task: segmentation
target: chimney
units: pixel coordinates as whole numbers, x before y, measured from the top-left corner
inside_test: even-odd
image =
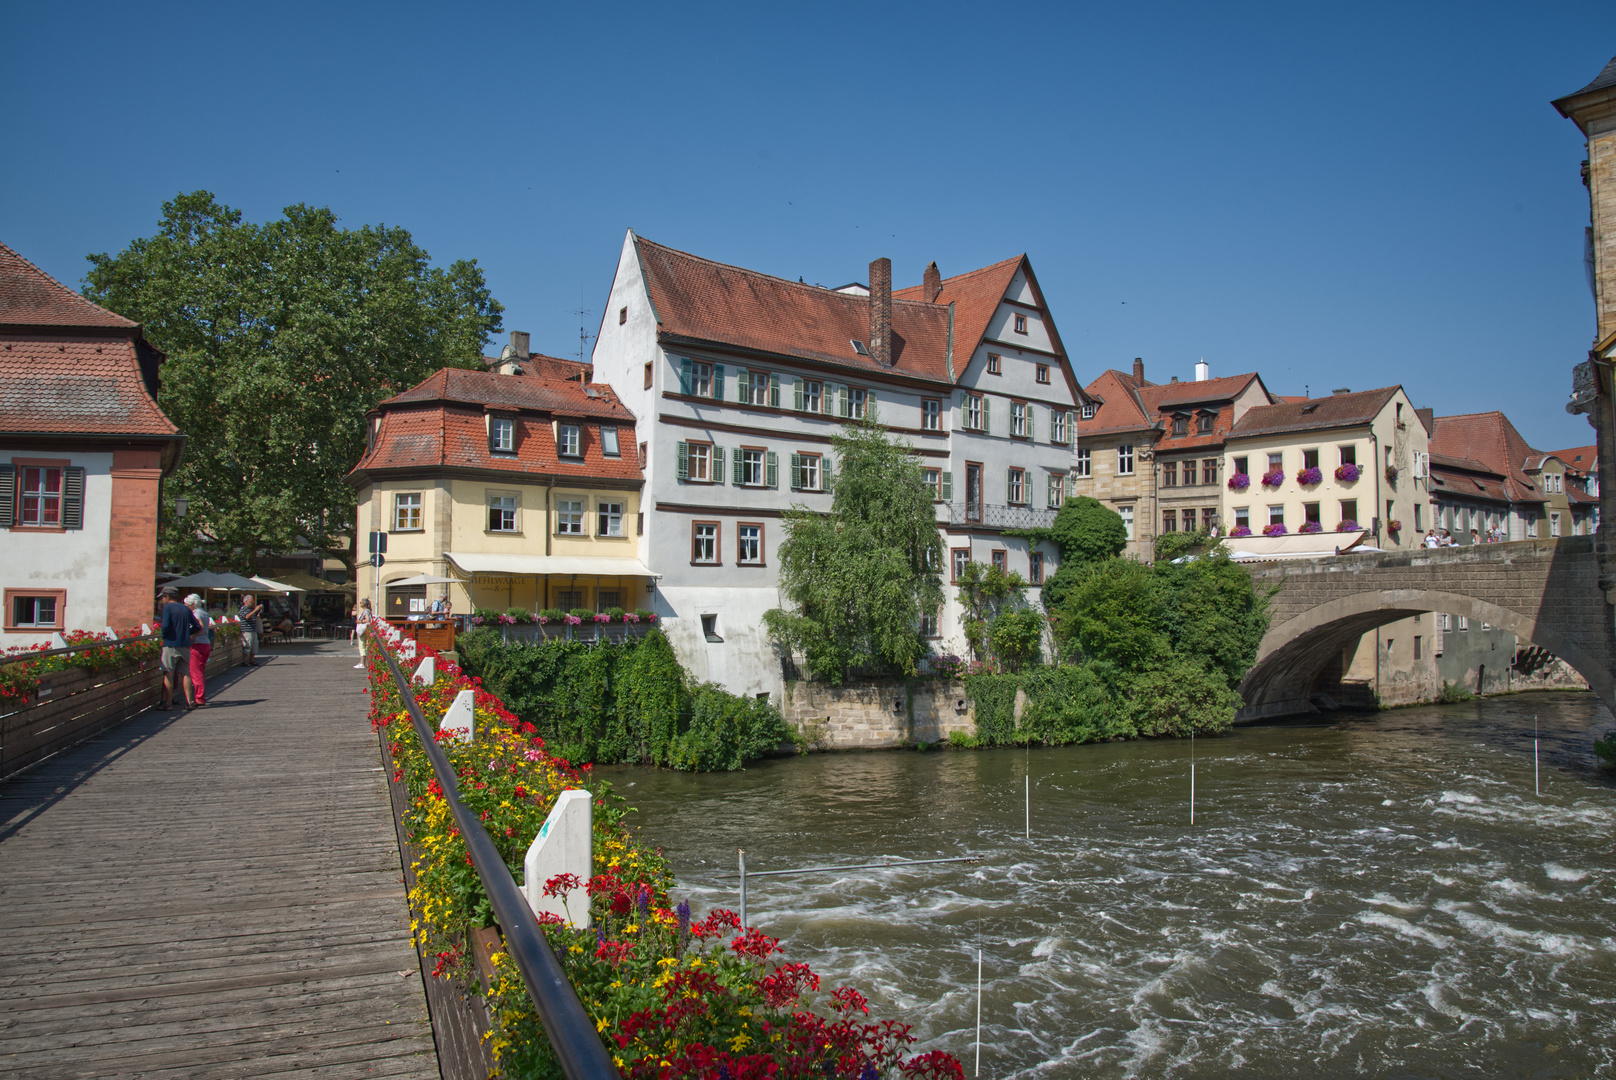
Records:
[[[1203,357],[1195,366],[1195,382],[1207,381],[1210,377],[1210,372],[1209,365],[1205,362]]]
[[[510,331],[510,342],[514,356],[520,359],[527,359],[530,355],[530,332],[518,331]]]
[[[1349,388],[1337,388],[1332,391],[1332,396],[1337,396],[1349,394],[1352,392]]]
[[[883,366],[890,367],[892,363],[891,320],[892,311],[891,290],[891,260],[884,257],[873,261],[869,267],[870,305],[870,331],[869,349],[872,359]]]
[[[1170,379],[1170,384],[1176,384],[1180,381],[1177,375],[1173,375]]]
[[[935,302],[941,291],[942,283],[939,268],[934,260],[925,269],[923,277],[923,295],[928,303]]]
[[[1135,357],[1133,367],[1133,378],[1136,384],[1142,385],[1144,381],[1144,367],[1142,359]]]

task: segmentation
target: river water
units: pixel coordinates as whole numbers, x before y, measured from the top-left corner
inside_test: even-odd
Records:
[[[1616,1077],[1616,783],[1596,769],[1589,743],[1613,723],[1588,693],[1538,693],[1348,717],[1331,723],[1259,726],[1196,742],[1196,824],[1189,825],[1189,743],[1136,742],[1041,750],[947,751],[819,755],[761,763],[739,773],[697,776],[629,768],[602,770],[628,799],[645,838],[664,849],[693,908],[736,907],[735,848],[745,847],[749,870],[979,854],[981,862],[749,880],[749,919],[783,941],[787,959],[810,961],[829,987],[847,981],[869,994],[873,1015],[913,1022],[924,1047],[950,1050],[974,1072],[977,950],[983,952],[982,1077]],[[1534,795],[1533,714],[1541,722],[1542,795]],[[1031,778],[1031,841],[1024,838],[1024,784]]]

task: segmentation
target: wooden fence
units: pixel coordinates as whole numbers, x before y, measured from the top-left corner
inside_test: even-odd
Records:
[[[45,676],[31,703],[0,718],[0,778],[8,777],[123,722],[158,704],[161,698],[161,673],[155,656],[142,663],[91,674],[81,670],[56,671]],[[212,679],[241,661],[240,637],[233,636],[218,642],[209,658],[205,674]]]

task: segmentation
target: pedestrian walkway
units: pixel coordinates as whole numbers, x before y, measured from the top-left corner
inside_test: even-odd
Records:
[[[438,1077],[439,1073],[409,922],[388,793],[351,644],[300,644],[270,653],[258,670],[237,669],[208,689],[209,706],[194,712],[148,713],[0,787],[0,1075],[10,1078]]]

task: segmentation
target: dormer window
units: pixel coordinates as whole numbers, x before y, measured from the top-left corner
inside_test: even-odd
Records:
[[[1091,420],[1095,418],[1097,410],[1097,405],[1093,403],[1087,403],[1082,406],[1081,413],[1082,420]]]
[[[860,340],[852,339],[850,342],[856,354],[863,357],[868,357],[870,354],[864,342]]]
[[[559,424],[557,430],[557,451],[560,456],[569,457],[581,457],[580,427],[575,424]]]
[[[618,429],[614,426],[608,426],[602,425],[599,430],[601,447],[603,455],[611,457],[620,457],[620,450],[618,436]]]
[[[1199,434],[1208,434],[1212,433],[1215,416],[1215,413],[1205,412],[1200,412],[1197,417],[1197,430]]]
[[[1175,414],[1172,419],[1172,426],[1171,428],[1173,436],[1180,437],[1186,435],[1188,426],[1188,417],[1183,414]]]
[[[513,418],[505,417],[491,417],[489,425],[489,448],[491,453],[515,453],[515,422]]]

